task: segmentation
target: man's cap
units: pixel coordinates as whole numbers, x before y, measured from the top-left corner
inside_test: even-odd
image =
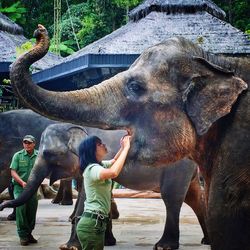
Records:
[[[35,141],[36,141],[34,136],[30,135],[25,135],[23,139],[23,141],[27,141],[35,143]]]

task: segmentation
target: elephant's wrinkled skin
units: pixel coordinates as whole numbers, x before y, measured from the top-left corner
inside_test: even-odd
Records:
[[[209,187],[208,208],[208,220],[209,232],[213,250],[249,249],[250,243],[250,153],[250,94],[247,88],[250,81],[250,58],[227,58],[206,53],[198,46],[183,38],[173,38],[145,50],[129,69],[91,88],[76,91],[59,93],[47,91],[33,84],[28,70],[30,65],[46,54],[49,44],[46,28],[40,25],[35,33],[37,44],[30,52],[17,59],[11,70],[11,81],[17,94],[30,108],[48,117],[87,126],[109,129],[126,129],[132,136],[131,148],[126,163],[126,168],[135,171],[142,166],[147,167],[163,167],[184,157],[190,157],[203,167],[203,174]]]
[[[127,187],[139,190],[153,190],[161,192],[162,197],[165,204],[168,216],[163,234],[158,243],[156,243],[155,249],[177,249],[179,245],[179,215],[181,206],[184,200],[189,205],[190,205],[196,214],[204,232],[203,243],[208,243],[208,238],[205,226],[205,205],[203,191],[202,193],[197,175],[197,166],[191,160],[182,160],[170,168],[165,169],[141,168],[135,172],[131,169],[123,168],[119,183]],[[42,135],[39,149],[39,153],[25,190],[17,200],[7,202],[10,206],[23,204],[35,191],[46,176],[50,175],[50,179],[51,183],[59,179],[78,175],[79,167],[77,152],[78,145],[83,138],[88,134],[94,134],[102,138],[109,149],[108,159],[114,156],[119,146],[119,139],[125,134],[124,131],[107,131],[91,128],[85,128],[68,124],[63,124],[59,123],[47,127]],[[80,245],[75,231],[76,223],[83,212],[85,195],[83,190],[79,195],[75,211],[75,216],[72,220],[72,233],[68,242],[60,247],[62,249],[69,249],[74,246],[81,250]],[[106,245],[112,245],[116,243],[112,233],[112,226],[110,223],[106,232],[105,239]]]

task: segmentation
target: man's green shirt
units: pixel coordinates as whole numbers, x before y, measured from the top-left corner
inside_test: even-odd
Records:
[[[36,158],[38,154],[38,150],[34,150],[33,154],[31,155],[28,154],[26,150],[22,149],[14,154],[10,167],[11,169],[15,170],[20,177],[23,181],[27,182],[29,176],[35,162]],[[12,182],[19,185],[16,181],[12,178]]]

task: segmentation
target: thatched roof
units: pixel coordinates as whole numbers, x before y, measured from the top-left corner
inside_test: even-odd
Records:
[[[108,35],[82,49],[70,56],[64,59],[65,62],[89,53],[94,54],[139,54],[147,48],[153,45],[175,36],[183,36],[198,44],[206,50],[213,53],[236,54],[250,54],[250,42],[245,34],[228,23],[220,19],[224,16],[224,12],[210,0],[147,0],[130,12],[130,20],[127,24]]]
[[[168,14],[185,13],[183,14],[191,13],[189,14],[198,12],[205,11],[218,18],[223,19],[224,19],[226,15],[224,11],[222,10],[210,0],[146,0],[141,4],[137,7],[132,10],[129,14],[130,20],[134,20],[135,21],[140,19],[144,17],[152,11],[160,12],[164,12]]]
[[[16,54],[16,47],[20,46],[24,43],[28,41],[23,35],[23,29],[18,25],[13,22],[7,17],[1,13],[0,14],[0,63],[4,62],[4,63],[8,62],[11,63],[15,60]],[[40,70],[51,67],[57,63],[62,59],[58,56],[51,53],[49,53],[44,58],[40,60],[35,64],[34,65],[34,70]]]

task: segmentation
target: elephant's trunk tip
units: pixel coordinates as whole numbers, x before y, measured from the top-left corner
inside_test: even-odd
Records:
[[[11,202],[9,201],[5,201],[1,203],[0,206],[0,211],[1,211],[5,210],[3,209],[7,207],[12,207],[11,204]]]
[[[43,25],[39,24],[38,25],[39,30],[40,29],[44,29],[45,30],[46,29]]]

